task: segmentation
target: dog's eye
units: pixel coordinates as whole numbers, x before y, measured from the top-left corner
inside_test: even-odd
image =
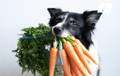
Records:
[[[70,23],[71,24],[76,24],[76,21],[75,20],[71,20]]]
[[[62,18],[58,17],[60,18],[56,18],[56,22],[58,22],[62,21]]]

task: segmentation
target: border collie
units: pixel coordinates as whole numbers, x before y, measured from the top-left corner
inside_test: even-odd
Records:
[[[48,10],[50,14],[51,18],[50,19],[49,24],[52,28],[52,31],[56,36],[61,37],[65,37],[71,35],[72,35],[79,39],[89,51],[91,53],[98,63],[99,63],[99,57],[96,50],[94,48],[92,37],[93,31],[95,28],[95,26],[100,17],[102,13],[97,11],[97,10],[90,11],[86,11],[82,13],[77,13],[65,11],[60,10],[62,9],[56,8],[48,8]],[[100,67],[99,67],[94,64],[90,63],[90,66],[92,70],[93,74],[93,76],[99,76]]]

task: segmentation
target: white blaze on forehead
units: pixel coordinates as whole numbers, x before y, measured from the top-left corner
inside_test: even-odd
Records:
[[[53,25],[53,29],[55,27],[62,27],[62,26],[65,22],[69,14],[70,13],[66,13],[65,17],[64,15],[64,20],[63,21],[59,23],[54,26]]]

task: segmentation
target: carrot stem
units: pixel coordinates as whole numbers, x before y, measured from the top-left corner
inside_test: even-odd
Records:
[[[53,45],[54,48],[58,47],[57,46],[57,42],[58,41],[54,40]]]

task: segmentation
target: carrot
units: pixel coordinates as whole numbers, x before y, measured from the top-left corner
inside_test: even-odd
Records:
[[[87,56],[89,57],[87,58],[89,58],[96,64],[98,63],[96,61],[92,56],[84,46],[78,39],[74,40],[80,45],[82,49],[84,54]]]
[[[68,57],[68,60],[70,64],[70,69],[72,76],[76,76],[75,72],[74,71],[73,66],[71,64],[72,60]]]
[[[75,76],[83,76],[81,72],[75,64],[71,61],[70,64],[71,62],[71,68],[75,74]]]
[[[71,70],[72,76],[76,76],[72,68]]]
[[[54,74],[56,62],[58,50],[56,47],[57,45],[56,44],[56,40],[54,43],[54,47],[50,49],[50,53],[49,62],[49,76],[54,76]]]
[[[64,75],[65,76],[67,76],[65,72]]]
[[[90,57],[89,59],[86,55],[84,55],[88,63],[90,63],[91,59],[90,61]]]
[[[60,52],[62,52],[62,54],[63,66],[62,67],[64,72],[66,76],[72,76],[70,70],[70,66],[69,62],[67,58],[67,55],[64,49]]]
[[[84,55],[81,47],[79,46],[81,45],[76,44],[75,45],[72,41],[74,49],[79,58],[83,63],[85,67],[91,75],[92,73],[92,72],[87,61],[86,60],[85,56]]]
[[[74,50],[73,46],[70,44],[70,42],[63,40],[64,43],[63,46],[66,52],[70,58],[76,65],[81,71],[84,76],[87,76],[87,71],[83,64],[82,63],[79,59],[79,58]]]

